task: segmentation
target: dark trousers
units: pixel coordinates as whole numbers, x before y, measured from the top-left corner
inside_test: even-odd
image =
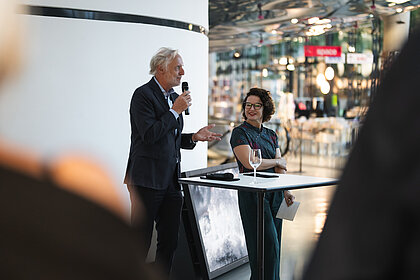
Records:
[[[156,221],[157,240],[156,263],[168,277],[169,276],[173,259],[174,253],[176,249],[178,241],[178,236],[183,198],[180,190],[176,190],[175,184],[164,190],[156,190],[134,185],[128,185],[131,201],[131,221],[133,226],[138,229],[143,237],[145,252],[144,260],[146,259],[148,251],[150,247],[154,224]]]

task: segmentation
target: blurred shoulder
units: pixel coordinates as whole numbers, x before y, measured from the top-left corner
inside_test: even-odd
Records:
[[[41,155],[27,149],[24,149],[8,143],[0,141],[0,165],[9,170],[13,170],[15,174],[21,174],[21,177],[31,178],[38,182],[44,182],[48,176],[52,182],[57,187],[82,197],[110,211],[117,216],[127,221],[130,219],[124,208],[122,200],[112,179],[108,174],[103,166],[91,159],[85,156],[74,154],[74,153],[57,157],[50,161],[46,164]]]
[[[83,197],[109,210],[121,218],[127,221],[129,220],[128,214],[125,211],[123,205],[122,200],[112,179],[101,165],[91,159],[81,155],[68,154],[59,157],[52,162],[49,169],[51,178],[59,187]]]

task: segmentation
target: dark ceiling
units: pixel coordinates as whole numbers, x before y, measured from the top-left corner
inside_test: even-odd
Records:
[[[320,32],[330,32],[341,30],[357,25],[369,24],[373,17],[389,16],[401,12],[406,12],[420,6],[420,0],[414,0],[398,4],[405,0],[397,0],[390,2],[383,0],[372,1],[356,0],[263,0],[259,1],[243,0],[209,0],[209,30],[210,52],[226,51],[236,48],[242,48],[256,45],[276,43],[285,38],[307,37]],[[325,22],[310,23],[309,18],[317,17]],[[292,23],[291,19],[297,19],[297,23]],[[397,11],[398,7],[402,10]]]

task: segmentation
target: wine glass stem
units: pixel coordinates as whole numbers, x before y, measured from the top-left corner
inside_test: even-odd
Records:
[[[256,181],[256,167],[253,167],[254,171],[254,184]]]

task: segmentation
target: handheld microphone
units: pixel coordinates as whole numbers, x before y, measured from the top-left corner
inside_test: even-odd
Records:
[[[188,82],[182,82],[182,92],[188,91],[189,89]],[[190,115],[189,110],[189,109],[188,107],[185,111],[185,115]]]

